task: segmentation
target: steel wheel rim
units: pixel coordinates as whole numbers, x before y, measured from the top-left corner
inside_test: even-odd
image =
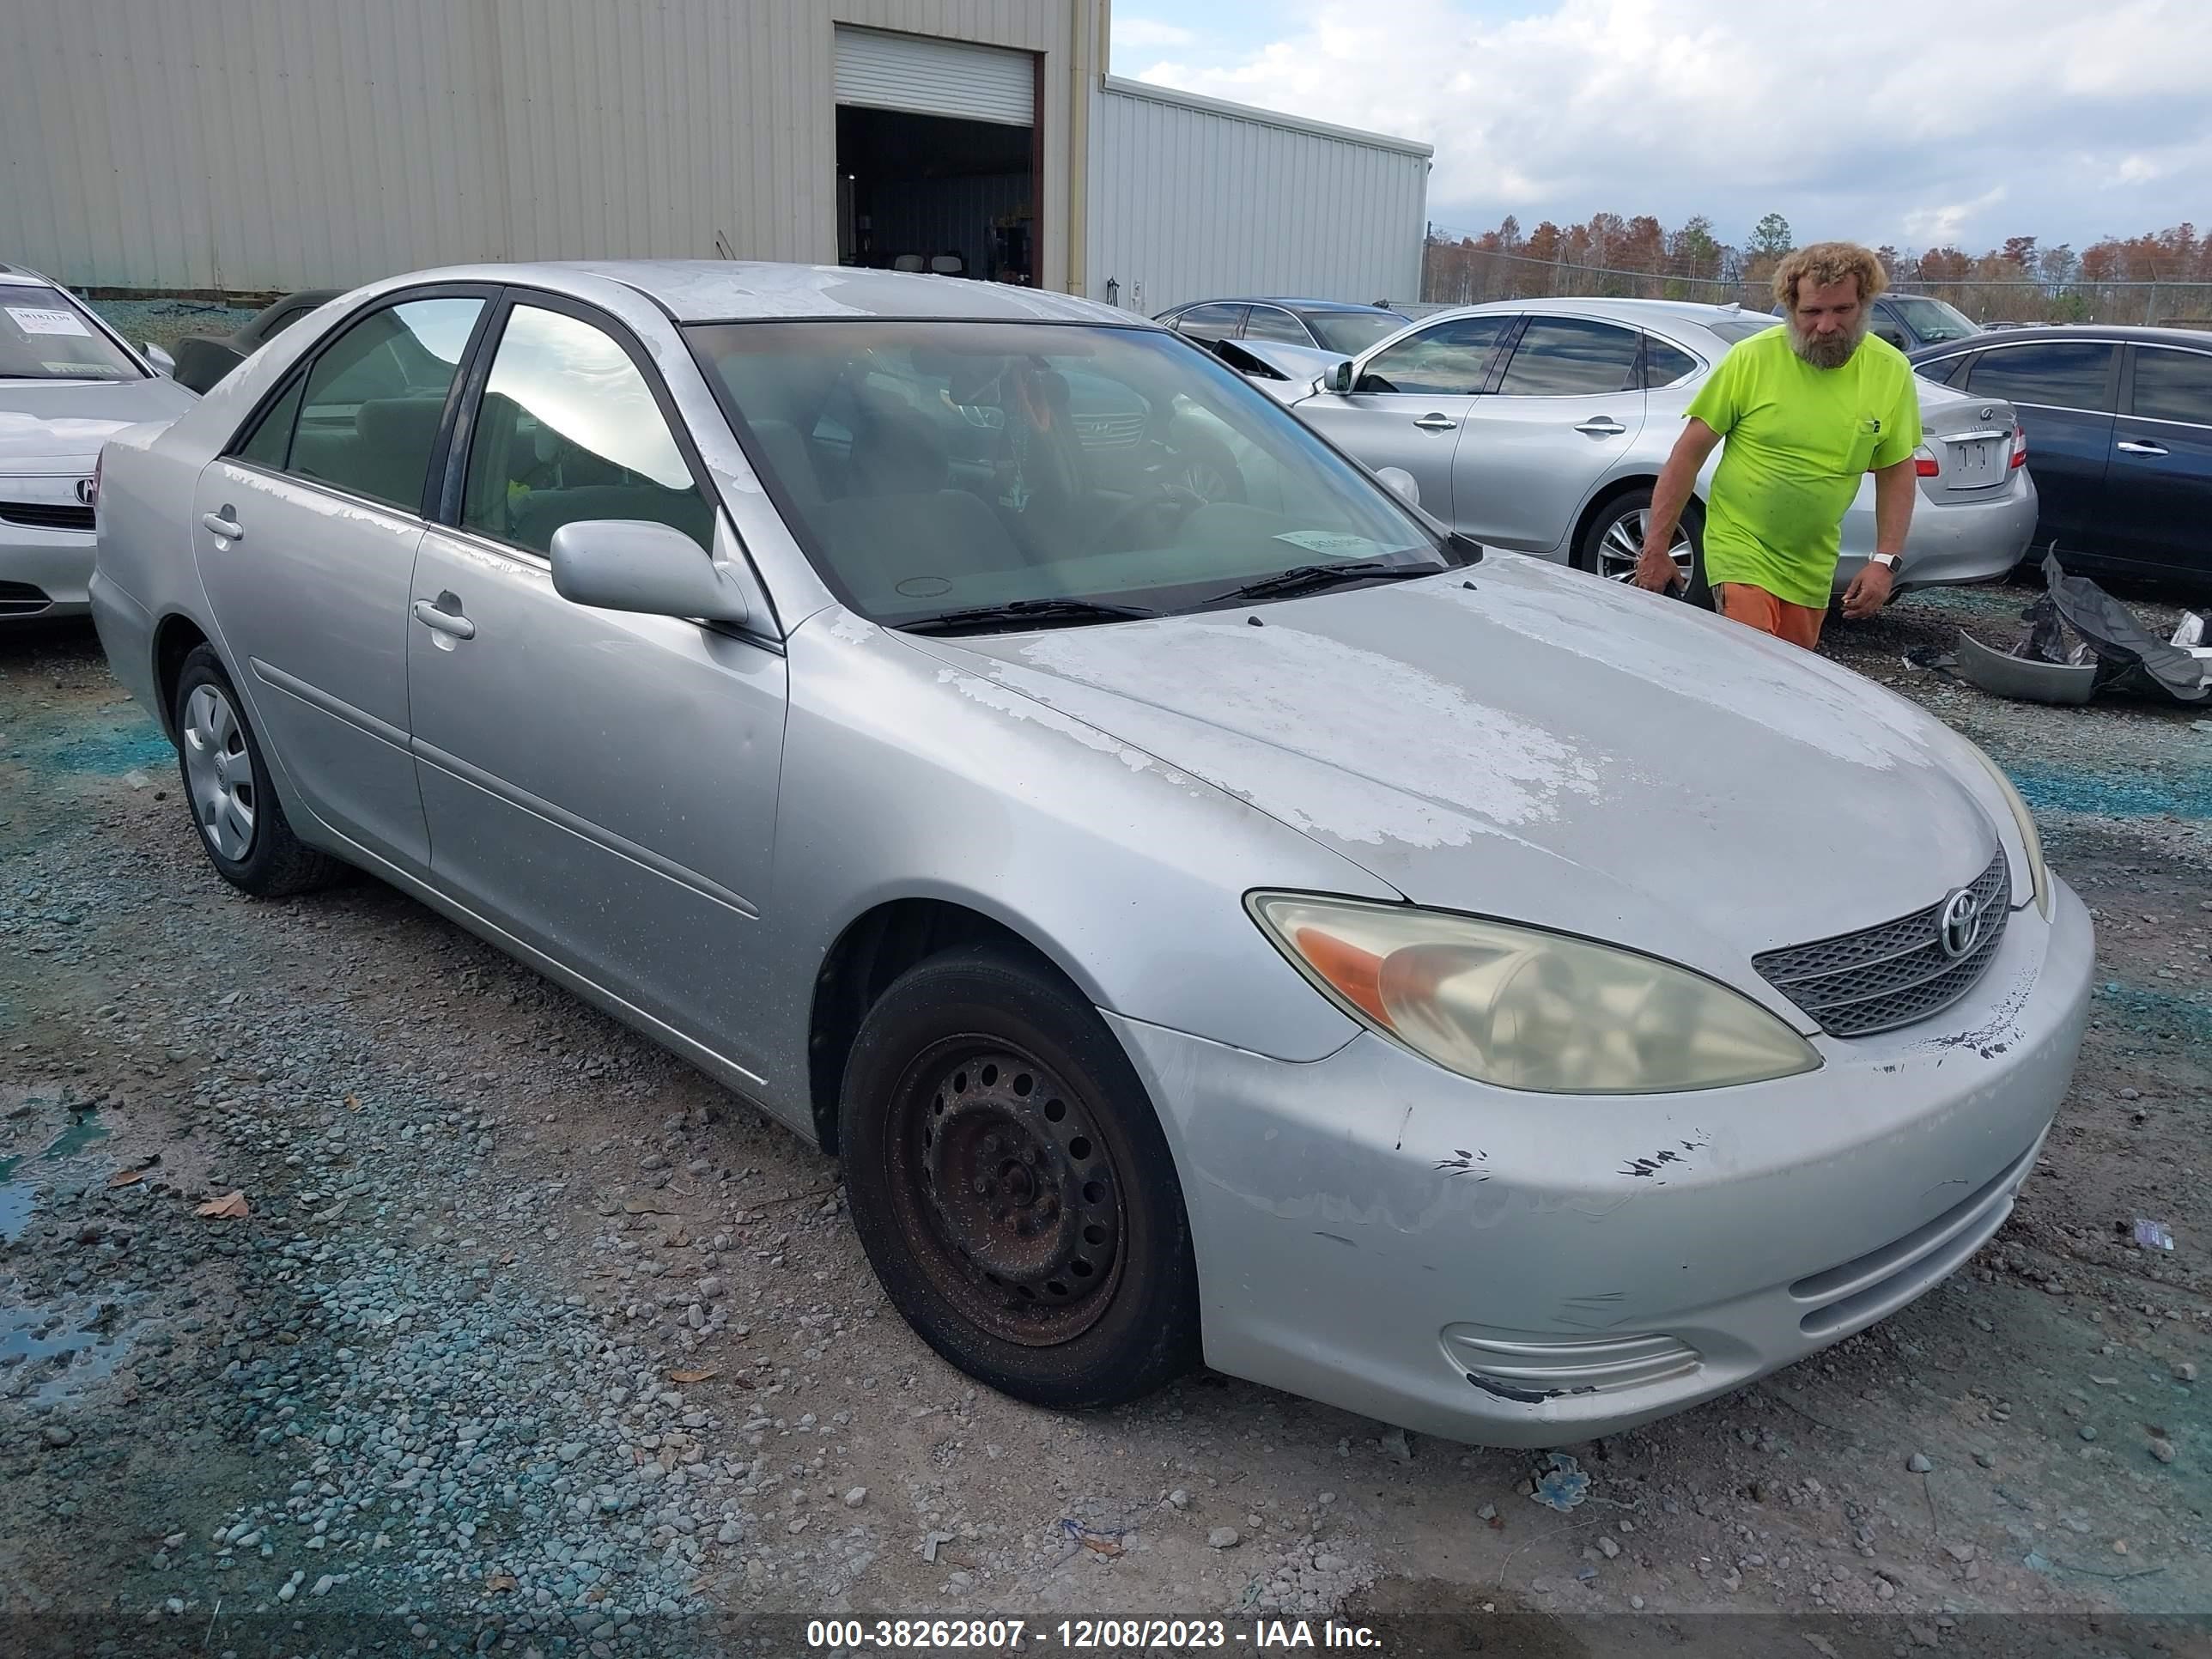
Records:
[[[1061,1077],[1013,1045],[977,1035],[948,1038],[933,1045],[907,1067],[895,1094],[887,1145],[891,1202],[902,1235],[929,1284],[970,1322],[1000,1340],[1034,1348],[1064,1344],[1092,1328],[1110,1305],[1126,1261],[1127,1219],[1119,1172],[1089,1103]]]
[[[187,700],[182,733],[185,778],[196,822],[207,843],[222,857],[234,863],[244,860],[252,848],[258,818],[258,799],[242,724],[228,698],[214,684],[197,686]]]
[[[1644,534],[1650,520],[1649,508],[1638,508],[1616,516],[1599,541],[1599,573],[1607,580],[1626,582],[1632,580],[1641,556]],[[1678,520],[1668,551],[1679,571],[1687,579],[1693,575],[1694,549],[1686,527]]]

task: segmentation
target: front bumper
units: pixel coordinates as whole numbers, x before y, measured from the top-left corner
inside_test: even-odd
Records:
[[[0,521],[0,622],[84,614],[88,609],[88,586],[94,565],[95,541],[91,532],[42,529]]]
[[[2031,544],[2038,517],[2039,498],[2027,469],[2021,468],[2006,483],[1986,492],[1988,499],[1937,501],[1921,495],[1915,501],[1897,591],[2001,580],[2018,566]],[[1842,554],[1836,574],[1835,592],[1842,593],[1875,547],[1875,493],[1870,481],[1848,511],[1843,526]]]
[[[2052,923],[2024,908],[1975,993],[1927,1022],[1850,1042],[1819,1038],[1823,1069],[1774,1083],[1676,1096],[1552,1097],[1491,1088],[1449,1073],[1369,1033],[1319,1062],[1290,1064],[1110,1016],[1152,1095],[1176,1152],[1201,1279],[1206,1358],[1212,1367],[1422,1432],[1493,1445],[1556,1446],[1624,1430],[1725,1393],[1874,1322],[1916,1298],[1963,1262],[2002,1224],[2069,1083],[2087,1012],[2094,947],[2087,913],[2070,889],[2057,880]]]

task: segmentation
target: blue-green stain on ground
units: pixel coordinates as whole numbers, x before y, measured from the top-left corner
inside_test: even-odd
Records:
[[[2128,985],[2117,980],[2100,982],[2093,995],[2093,1012],[2108,1022],[2116,1015],[2128,1026],[2150,1036],[2173,1036],[2194,1045],[2212,1045],[2212,1005],[2170,993]]]
[[[34,1209],[39,1182],[35,1176],[15,1177],[18,1167],[73,1157],[110,1133],[95,1113],[85,1112],[36,1154],[0,1158],[0,1242],[13,1241],[28,1222]]]
[[[2189,774],[2155,772],[2106,773],[2011,765],[2006,769],[2031,810],[2117,817],[2136,817],[2169,815],[2191,818],[2212,818],[2212,768]]]
[[[52,769],[68,773],[120,775],[133,769],[165,769],[174,763],[175,751],[167,738],[151,723],[137,723],[126,729],[102,735],[83,737],[44,750],[42,759]]]

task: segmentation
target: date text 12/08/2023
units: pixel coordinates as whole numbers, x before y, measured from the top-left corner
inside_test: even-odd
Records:
[[[1243,1649],[1258,1650],[1338,1649],[1377,1651],[1382,1644],[1370,1627],[1334,1620],[1263,1620],[1244,1624],[1216,1620],[1106,1619],[1066,1620],[1044,1625],[1015,1619],[838,1620],[809,1621],[805,1632],[808,1649],[835,1654],[907,1650],[1013,1654],[1034,1650],[1101,1653],[1172,1653]]]

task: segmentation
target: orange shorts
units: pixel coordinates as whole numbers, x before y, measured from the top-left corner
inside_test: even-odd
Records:
[[[1714,589],[1722,615],[1809,650],[1816,648],[1827,607],[1810,607],[1786,601],[1756,586],[1742,583],[1721,583]]]

